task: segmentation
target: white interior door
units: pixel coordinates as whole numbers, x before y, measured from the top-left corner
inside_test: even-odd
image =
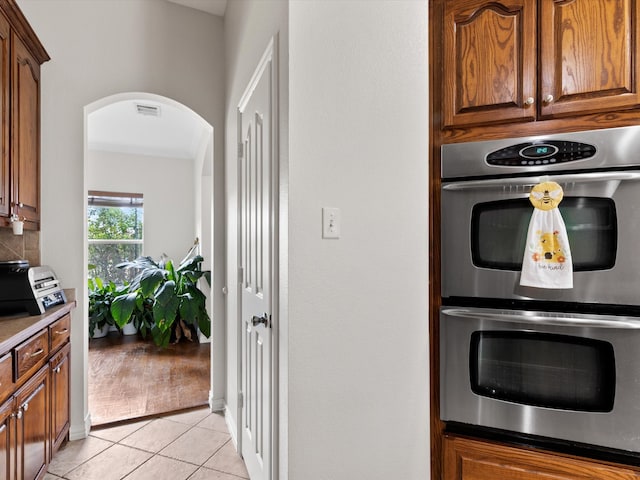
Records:
[[[239,192],[239,249],[241,272],[241,309],[240,320],[241,342],[241,384],[242,392],[241,427],[241,452],[252,480],[272,480],[273,387],[274,370],[272,314],[273,302],[273,238],[275,211],[273,196],[275,176],[273,172],[274,150],[272,142],[274,93],[273,62],[272,56],[266,55],[262,60],[239,107],[239,162],[238,166]]]

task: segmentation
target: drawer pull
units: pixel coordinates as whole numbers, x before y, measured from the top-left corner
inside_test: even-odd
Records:
[[[22,408],[21,406],[23,412],[29,411],[28,410],[29,406],[28,402],[25,402],[22,406]]]
[[[28,355],[28,358],[33,358],[43,354],[44,353],[44,349],[42,348],[39,349],[33,352]]]
[[[20,409],[15,415],[15,416],[17,419],[21,419],[23,415],[23,411]]]
[[[57,331],[54,332],[55,335],[62,335],[67,333],[68,332],[68,328],[64,328],[63,330]]]
[[[57,374],[59,374],[61,370],[61,367],[59,366],[55,368],[54,371]]]

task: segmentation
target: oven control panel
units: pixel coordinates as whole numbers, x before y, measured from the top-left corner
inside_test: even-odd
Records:
[[[595,155],[597,149],[592,145],[578,142],[564,141],[541,141],[537,142],[530,142],[509,146],[493,152],[487,155],[486,161],[489,165],[500,166],[512,166],[516,167],[550,165],[569,162],[589,158]]]

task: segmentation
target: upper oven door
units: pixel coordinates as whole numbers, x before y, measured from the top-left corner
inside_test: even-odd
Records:
[[[640,171],[613,171],[554,175],[547,177],[528,177],[448,182],[442,183],[442,224],[441,228],[442,274],[442,294],[444,298],[462,297],[597,303],[620,305],[640,305],[640,291],[637,287],[640,276],[640,257],[638,247],[640,233]],[[547,179],[559,183],[565,192],[559,208],[566,226],[573,261],[574,289],[545,289],[519,286],[520,276],[528,228],[533,209],[528,199],[532,186]]]

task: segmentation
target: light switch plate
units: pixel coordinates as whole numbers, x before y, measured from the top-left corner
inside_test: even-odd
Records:
[[[340,214],[340,209],[333,207],[322,207],[322,223],[323,221],[322,237],[326,239],[336,239],[340,238],[341,223]]]

